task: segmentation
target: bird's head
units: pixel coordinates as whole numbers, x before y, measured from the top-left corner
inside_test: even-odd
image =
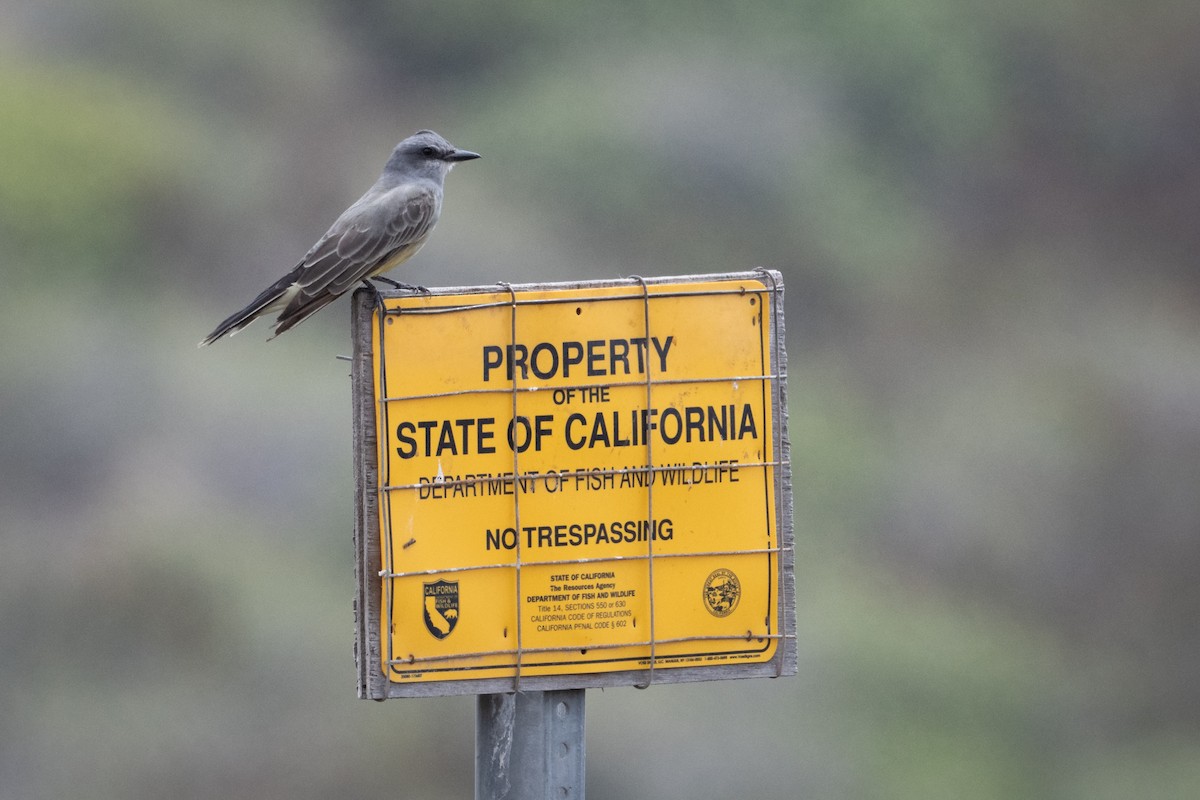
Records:
[[[458,162],[476,159],[481,156],[477,153],[457,148],[437,133],[430,130],[421,130],[400,142],[394,149],[386,165],[386,170],[403,172],[407,175],[424,176],[440,180]]]

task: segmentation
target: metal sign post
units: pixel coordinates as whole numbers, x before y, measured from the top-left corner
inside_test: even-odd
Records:
[[[716,275],[442,289],[426,294],[356,292],[353,306],[357,555],[356,644],[360,696],[373,699],[460,694],[480,694],[479,756],[490,772],[477,783],[498,798],[525,773],[563,776],[552,796],[583,796],[583,688],[786,675],[796,673],[792,527],[782,283],[779,272],[757,270]],[[541,797],[532,788],[512,796]],[[561,738],[575,726],[578,739]]]
[[[583,800],[585,793],[585,752],[584,721],[585,689],[481,695],[477,699],[476,744],[476,800]]]

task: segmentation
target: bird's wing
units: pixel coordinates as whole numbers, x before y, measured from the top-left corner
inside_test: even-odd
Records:
[[[423,242],[436,222],[440,208],[433,187],[407,184],[385,191],[375,196],[368,194],[346,211],[304,258],[296,283],[302,297],[312,298],[325,293],[339,295],[363,279],[374,274],[379,266],[403,250]]]

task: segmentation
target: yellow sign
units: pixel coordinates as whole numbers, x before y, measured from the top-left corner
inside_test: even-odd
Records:
[[[779,343],[773,338],[776,282],[759,276],[703,282],[622,281],[619,285],[389,297],[372,318],[370,351],[374,388],[379,546],[379,669],[393,683],[592,674],[769,662],[781,646],[779,470],[776,418],[784,387],[773,369]]]

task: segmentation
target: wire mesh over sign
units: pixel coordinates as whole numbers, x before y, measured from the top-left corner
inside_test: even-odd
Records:
[[[427,294],[357,292],[355,298],[353,367],[358,508],[356,527],[359,585],[356,612],[360,696],[374,698],[572,688],[793,674],[795,666],[793,562],[782,282],[772,270],[728,274],[438,290]]]

